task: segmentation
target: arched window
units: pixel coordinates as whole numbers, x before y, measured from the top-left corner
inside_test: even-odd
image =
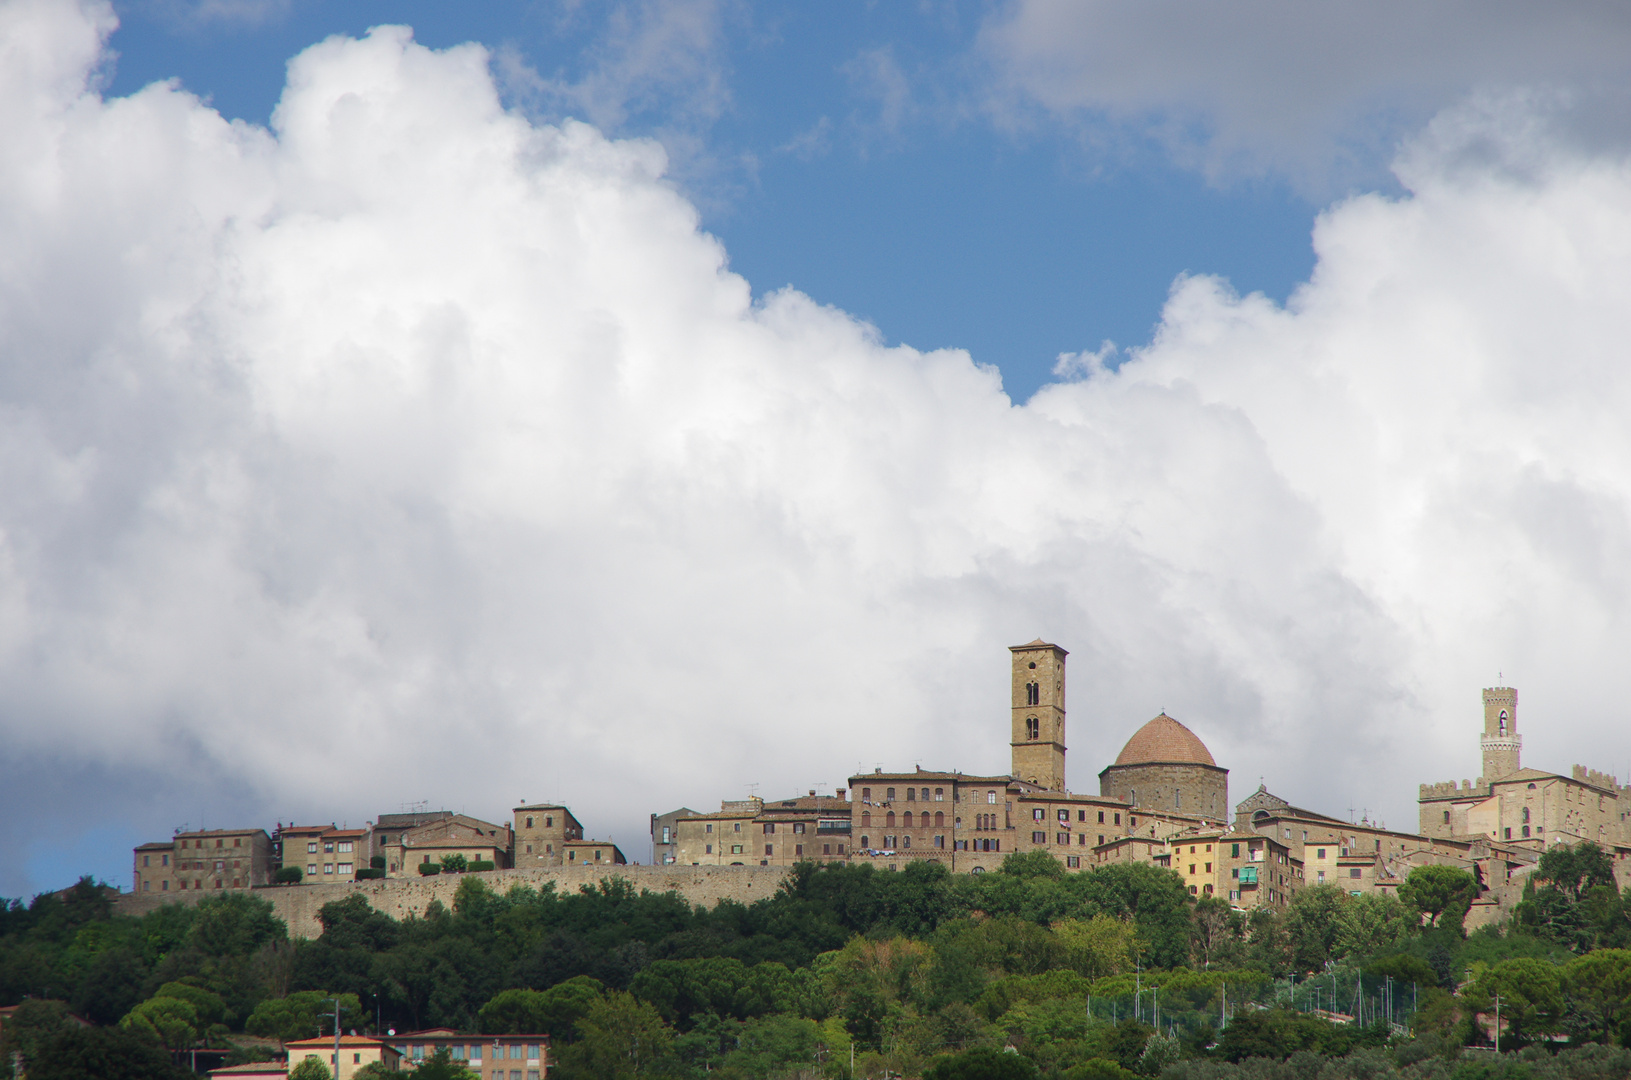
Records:
[[[1026,683],[1027,705],[1032,706],[1040,705],[1040,689],[1039,684],[1035,683]]]
[[[1504,737],[1507,733],[1508,712],[1504,709],[1499,712],[1499,734]]]
[[[944,801],[944,788],[935,788],[934,801]]]
[[[906,801],[916,801],[916,791],[914,788],[908,787],[905,794]]]
[[[929,789],[925,787],[920,790],[920,801],[929,801]]]
[[[944,813],[937,811],[934,816],[934,825],[938,828],[944,826]]]
[[[889,811],[886,816],[886,826],[892,828],[896,825],[896,816],[894,811]]]
[[[913,814],[911,811],[906,811],[904,815],[903,824],[905,828],[912,828],[914,823]]]
[[[995,804],[997,801],[997,793],[993,790],[987,791],[987,804]]]
[[[1523,807],[1521,815],[1521,821],[1524,823],[1528,823],[1531,818],[1530,809],[1527,807]]]
[[[891,802],[895,800],[896,796],[895,788],[889,787],[886,791],[886,800]]]
[[[1036,741],[1039,737],[1039,722],[1038,718],[1032,717],[1026,720],[1027,739]]]
[[[534,827],[534,820],[530,815],[526,819],[526,828],[531,829]]]
[[[1527,839],[1530,835],[1530,827],[1526,825],[1522,827],[1522,836]]]
[[[863,828],[870,827],[870,811],[863,811],[861,816]]]

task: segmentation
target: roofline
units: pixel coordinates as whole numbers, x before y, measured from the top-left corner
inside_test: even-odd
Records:
[[[1114,770],[1150,766],[1188,766],[1209,769],[1225,774],[1229,772],[1227,768],[1213,764],[1191,761],[1175,761],[1158,760],[1121,763],[1113,763],[1097,774],[1101,777]]]
[[[1022,645],[1010,646],[1010,651],[1016,653],[1020,652],[1039,651],[1043,649],[1050,649],[1058,652],[1063,655],[1068,655],[1068,651],[1053,643],[1042,642],[1040,638],[1034,642]]]

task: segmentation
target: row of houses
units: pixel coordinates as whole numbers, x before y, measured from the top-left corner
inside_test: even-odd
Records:
[[[871,864],[890,871],[917,861],[935,861],[955,873],[985,873],[1012,853],[1042,851],[1060,860],[1067,872],[1126,862],[1143,862],[1175,870],[1192,896],[1217,896],[1239,909],[1283,908],[1307,885],[1332,885],[1356,895],[1394,891],[1417,865],[1451,865],[1473,872],[1485,887],[1470,925],[1500,917],[1549,844],[1595,842],[1610,854],[1622,887],[1631,886],[1631,791],[1607,774],[1577,766],[1567,775],[1521,767],[1516,690],[1503,687],[1484,690],[1483,774],[1475,781],[1421,785],[1419,830],[1402,832],[1364,817],[1356,821],[1299,807],[1260,787],[1232,808],[1227,797],[1228,772],[1189,728],[1163,712],[1138,728],[1098,776],[1098,794],[1071,792],[1066,783],[1065,649],[1040,640],[1012,647],[1011,770],[1006,776],[925,770],[859,773],[830,795],[814,792],[782,800],[727,800],[718,811],[698,812],[684,807],[650,818],[655,862],[672,864],[784,866],[807,859]]]
[[[454,864],[482,870],[573,865],[618,865],[627,861],[616,843],[584,838],[582,825],[565,805],[529,804],[513,808],[510,822],[497,823],[446,810],[383,814],[359,828],[325,825],[278,824],[270,831],[263,828],[179,830],[167,841],[142,844],[134,849],[133,888],[137,893],[172,893],[256,888],[276,884],[308,884],[419,876]]]

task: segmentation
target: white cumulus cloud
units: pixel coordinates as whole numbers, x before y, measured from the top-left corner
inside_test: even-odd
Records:
[[[1156,337],[1113,371],[1082,353],[1072,380],[1015,407],[977,357],[885,347],[871,327],[789,289],[759,302],[664,177],[660,146],[608,139],[585,124],[537,125],[501,106],[481,47],[426,51],[401,27],[317,44],[294,60],[270,130],[227,121],[174,84],[108,100],[95,89],[108,9],[25,0],[0,9],[0,713],[13,852],[75,803],[154,827],[197,820],[204,792],[228,791],[244,816],[357,821],[419,798],[500,819],[519,798],[559,798],[642,859],[646,813],[839,782],[858,766],[1006,767],[1007,646],[1041,635],[1071,649],[1071,786],[1087,792],[1130,732],[1162,707],[1198,730],[1244,794],[1258,782],[1330,812],[1363,806],[1409,825],[1416,782],[1474,774],[1479,689],[1504,671],[1522,690],[1530,761],[1611,767],[1628,752],[1616,689],[1631,587],[1631,371],[1626,362],[1631,176],[1619,158],[1532,154],[1515,103],[1442,117],[1400,165],[1408,198],[1355,197],[1319,219],[1316,274],[1283,308],[1204,276],[1178,281]],[[62,766],[99,771],[145,791],[140,815],[102,791],[52,792],[29,777]]]

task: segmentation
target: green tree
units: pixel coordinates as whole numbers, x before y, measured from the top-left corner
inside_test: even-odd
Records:
[[[1572,959],[1563,970],[1563,985],[1571,1006],[1569,1012],[1593,1037],[1605,1039],[1616,1036],[1631,1046],[1631,949],[1600,949]]]
[[[1454,867],[1431,865],[1414,868],[1399,889],[1399,899],[1426,919],[1431,927],[1445,926],[1460,934],[1463,920],[1477,892],[1477,884],[1471,874]]]
[[[1091,979],[1118,974],[1133,967],[1135,953],[1138,948],[1137,929],[1131,922],[1115,919],[1103,914],[1096,914],[1090,919],[1065,919],[1054,922],[1051,929],[1063,953],[1064,962],[1074,970]]]
[[[73,1025],[57,1032],[27,1061],[26,1072],[29,1080],[179,1080],[192,1075],[173,1067],[165,1050],[141,1036],[120,1028],[84,1028]]]
[[[1517,1046],[1560,1030],[1564,1004],[1561,972],[1557,966],[1547,961],[1526,957],[1503,960],[1480,974],[1463,995],[1464,1003],[1474,1015],[1493,1016],[1499,995],[1501,1021],[1506,1030],[1502,1037],[1503,1048],[1510,1042]]]
[[[1337,956],[1343,910],[1350,899],[1339,887],[1328,884],[1305,888],[1293,896],[1284,916],[1284,924],[1291,950],[1291,963],[1297,972],[1313,972],[1323,970],[1327,962]]]
[[[198,1043],[203,1028],[196,1008],[189,1001],[168,997],[154,997],[138,1004],[119,1023],[120,1028],[173,1050],[191,1047]]]
[[[265,899],[244,893],[226,893],[220,896],[206,897],[197,904],[197,913],[188,936],[188,943],[210,956],[244,956],[270,942],[287,940],[286,924],[275,916],[272,904]]]
[[[1535,875],[1540,880],[1551,883],[1577,903],[1593,887],[1606,886],[1612,889],[1616,884],[1612,858],[1595,843],[1584,841],[1575,846],[1555,845],[1545,850],[1541,856]]]
[[[1195,961],[1204,969],[1209,970],[1213,962],[1239,944],[1243,922],[1228,903],[1215,895],[1202,896],[1195,904],[1192,913],[1192,948]]]
[[[444,873],[462,873],[468,868],[468,858],[462,854],[455,853],[444,856],[441,860],[441,866]]]
[[[332,1033],[332,995],[313,990],[294,992],[283,998],[272,998],[261,1002],[245,1023],[245,1031],[252,1035],[274,1038],[286,1042]],[[362,1015],[360,1002],[356,994],[340,994],[342,1031],[359,1023]]]
[[[310,1055],[291,1066],[288,1073],[289,1080],[330,1080],[331,1074],[329,1067],[318,1056]]]
[[[568,1043],[575,1040],[578,1021],[585,1017],[602,997],[605,987],[589,976],[577,976],[541,992],[518,989],[502,991],[483,1005],[478,1014],[480,1029],[483,1034],[549,1034],[556,1043]]]
[[[1040,1074],[1036,1065],[1028,1058],[1015,1052],[979,1047],[937,1059],[923,1072],[923,1080],[1035,1080]]]
[[[612,991],[594,1003],[586,1016],[577,1023],[579,1041],[562,1053],[562,1063],[575,1075],[605,1080],[652,1075],[662,1072],[673,1056],[673,1033],[652,1006],[625,992]]]
[[[1374,894],[1364,894],[1357,897],[1349,897],[1339,913],[1334,953],[1337,958],[1391,951],[1406,940],[1420,924],[1420,914],[1405,905],[1397,897]]]

